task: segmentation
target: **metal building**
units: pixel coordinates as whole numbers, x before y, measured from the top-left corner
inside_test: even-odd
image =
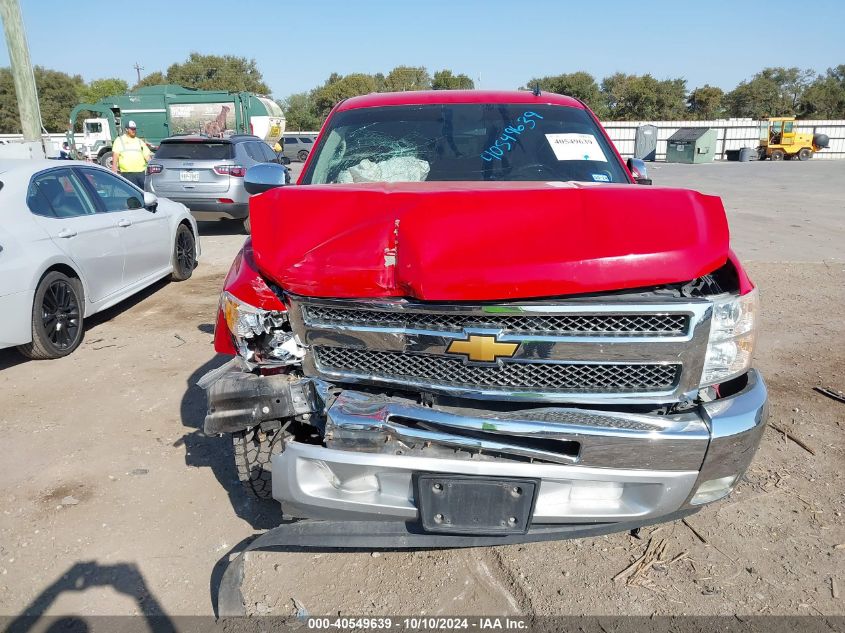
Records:
[[[688,128],[679,128],[667,141],[666,162],[681,163],[704,163],[713,161],[716,151],[716,145],[717,137],[716,130],[709,128]]]

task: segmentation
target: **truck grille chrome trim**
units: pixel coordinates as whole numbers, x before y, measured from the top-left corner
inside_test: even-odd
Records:
[[[530,313],[505,314],[494,312],[475,314],[440,313],[428,312],[400,312],[358,308],[342,308],[319,306],[305,306],[303,313],[306,324],[337,326],[363,326],[460,332],[472,328],[494,329],[509,333],[526,333],[575,336],[616,335],[639,336],[677,336],[685,334],[689,327],[689,316],[684,314],[664,314],[632,313],[610,314],[562,314],[534,315]]]
[[[306,375],[337,382],[389,386],[477,399],[608,404],[689,402],[697,393],[709,334],[712,304],[708,299],[672,298],[658,300],[647,296],[611,296],[537,301],[461,304],[416,302],[400,299],[326,299],[286,295],[293,332],[310,351],[302,363]]]
[[[504,363],[492,365],[467,365],[461,359],[434,355],[333,347],[314,347],[318,371],[328,374],[365,377],[402,382],[421,382],[452,387],[479,387],[485,389],[495,389],[563,392],[614,393],[669,391],[675,386],[681,368],[675,364],[600,364],[545,362]]]
[[[583,466],[665,470],[697,469],[703,460],[709,439],[708,428],[697,415],[689,413],[664,416],[595,411],[569,408],[530,410],[502,413],[462,408],[448,410],[419,406],[401,400],[375,396],[353,391],[343,391],[327,409],[326,444],[329,448],[356,452],[443,457],[440,446],[462,452],[465,459],[501,456],[513,459],[543,463],[576,464]],[[451,452],[452,459],[462,458],[457,452]]]

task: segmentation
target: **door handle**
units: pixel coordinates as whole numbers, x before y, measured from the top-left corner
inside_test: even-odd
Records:
[[[126,219],[121,219],[118,223],[119,228],[120,227],[127,227],[132,225],[132,222]]]
[[[69,238],[73,237],[77,235],[77,233],[78,232],[67,229],[62,229],[57,235],[58,237],[63,238]]]

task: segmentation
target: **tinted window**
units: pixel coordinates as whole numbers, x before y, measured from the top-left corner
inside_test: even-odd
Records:
[[[234,151],[231,143],[209,142],[172,142],[164,141],[154,155],[156,159],[214,160],[222,160],[234,158]]]
[[[27,194],[27,203],[31,211],[35,214],[49,217],[66,218],[94,214],[95,210],[91,201],[84,192],[83,186],[73,174],[67,169],[59,169],[46,172],[35,176],[30,182]]]
[[[245,143],[248,156],[253,160],[257,162],[264,162],[264,158],[261,147],[262,144],[254,142]]]
[[[82,172],[90,185],[96,192],[105,211],[109,212],[130,209],[137,209],[143,207],[143,196],[136,188],[119,178],[105,171],[86,169]]]
[[[601,130],[584,109],[565,106],[514,104],[441,104],[437,105],[397,106],[348,110],[334,115],[316,150],[318,154],[302,179],[305,184],[376,181],[573,181],[629,183],[627,174]]]
[[[312,144],[313,142],[313,140],[309,138],[305,137],[300,137],[299,140],[301,143],[308,144]]]
[[[295,138],[291,137],[285,137],[284,142],[287,146],[289,144],[291,145],[299,143],[297,142],[299,141]]]
[[[272,162],[277,160],[277,156],[275,152],[265,143],[261,143],[260,146],[264,161],[268,162]]]

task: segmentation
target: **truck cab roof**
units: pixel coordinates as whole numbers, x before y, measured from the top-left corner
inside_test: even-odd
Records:
[[[458,90],[430,90],[383,93],[372,93],[347,99],[337,106],[337,111],[342,111],[361,108],[404,105],[459,104],[493,104],[498,103],[559,105],[581,109],[585,109],[584,104],[574,98],[553,93],[543,92],[536,96],[532,91]]]

